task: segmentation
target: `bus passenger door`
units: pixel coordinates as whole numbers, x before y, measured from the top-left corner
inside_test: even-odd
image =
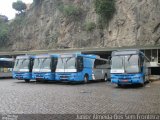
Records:
[[[99,68],[100,64],[100,61],[96,59],[94,63],[93,74],[94,77],[92,77],[96,79],[95,80],[101,79],[102,75],[102,71],[103,73],[102,69]]]

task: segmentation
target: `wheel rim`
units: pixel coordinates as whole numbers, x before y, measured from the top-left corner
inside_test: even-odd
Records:
[[[88,81],[87,76],[84,77],[84,82],[87,83]]]
[[[104,81],[107,81],[107,76],[105,74]]]

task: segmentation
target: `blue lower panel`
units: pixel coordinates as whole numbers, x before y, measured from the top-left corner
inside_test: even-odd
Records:
[[[27,72],[27,73],[22,72],[24,73],[19,73],[13,72],[13,78],[21,80],[27,80],[25,79],[29,80],[32,79],[32,74]]]
[[[113,83],[120,84],[136,84],[143,83],[143,80],[139,79],[133,79],[123,80],[111,79],[112,84]]]
[[[124,74],[126,75],[120,74],[111,74],[111,81],[112,83],[121,84],[139,84],[144,83],[143,76],[143,74]]]
[[[64,81],[75,82],[79,82],[83,81],[83,75],[80,73],[56,73],[55,76],[55,80],[60,81]]]
[[[47,80],[54,81],[55,79],[55,74],[53,73],[32,73],[32,78],[35,79]]]

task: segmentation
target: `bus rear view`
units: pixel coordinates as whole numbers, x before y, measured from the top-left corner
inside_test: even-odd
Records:
[[[29,82],[32,78],[32,74],[33,60],[33,56],[27,55],[23,55],[25,56],[17,56],[16,59],[13,71],[13,78],[21,80],[25,80],[25,82]]]
[[[147,66],[149,62],[149,61],[141,51],[137,50],[122,50],[120,51],[116,51],[112,52],[112,56],[111,73],[111,81],[112,83],[116,83],[119,86],[129,84],[139,84],[143,85],[146,80],[148,80],[149,76],[149,70]]]
[[[14,64],[14,59],[10,58],[0,58],[0,78],[4,78],[4,77],[6,78],[9,77],[7,78],[12,77],[12,73]]]

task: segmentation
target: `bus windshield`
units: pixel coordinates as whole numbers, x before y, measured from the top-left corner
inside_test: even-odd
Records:
[[[139,67],[138,62],[139,64],[139,59],[138,55],[122,55],[124,56],[120,55],[122,56],[113,56],[112,59],[112,72],[119,73],[125,73],[123,72],[128,73],[135,73],[139,72]]]
[[[29,64],[30,60],[28,59],[23,59],[20,66],[20,69],[29,69]]]
[[[29,70],[29,64],[30,62],[29,61],[31,60],[27,59],[16,59],[14,67],[14,71],[19,71],[21,69],[25,69]]]
[[[52,58],[35,58],[33,67],[33,71],[36,72],[40,72],[38,71],[44,72],[46,72],[42,70],[46,69],[50,69],[51,59]]]
[[[112,67],[111,65],[112,69],[124,69],[123,62],[123,56],[113,56],[112,59]]]
[[[125,69],[126,73],[138,73],[139,71],[139,59],[138,55],[129,55],[125,56]]]
[[[68,72],[76,72],[76,58],[74,57],[67,57],[65,58],[58,58],[57,68],[56,66],[57,71],[61,72],[59,71],[63,72],[61,71],[65,72],[63,71]]]
[[[49,58],[45,58],[42,62],[41,69],[50,69],[51,59]]]

